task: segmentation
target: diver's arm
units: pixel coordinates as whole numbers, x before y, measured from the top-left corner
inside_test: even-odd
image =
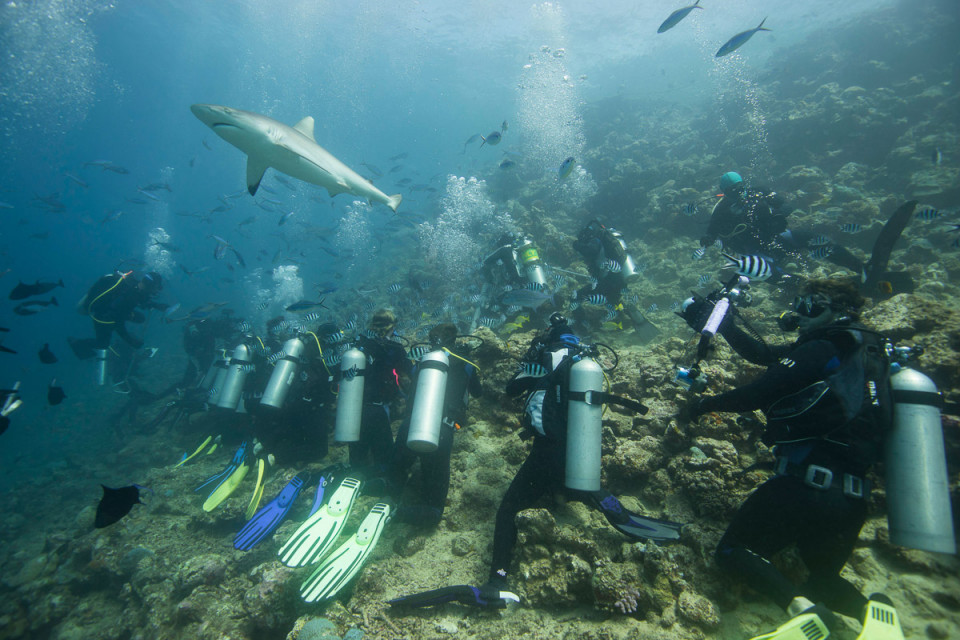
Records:
[[[827,340],[815,340],[803,344],[789,352],[788,356],[777,361],[756,381],[722,394],[702,398],[695,409],[697,415],[713,411],[742,412],[765,408],[782,397],[795,392],[823,378],[826,366],[839,354],[836,347]]]
[[[142,340],[130,334],[127,330],[124,321],[117,321],[114,327],[115,333],[131,346],[137,349],[141,348],[144,344]]]
[[[472,365],[468,364],[466,365],[468,380],[468,384],[467,386],[469,394],[474,397],[480,397],[483,393],[483,388],[481,383],[479,370]]]
[[[736,353],[751,363],[766,366],[773,364],[776,360],[790,352],[795,346],[791,344],[771,346],[762,341],[758,340],[747,332],[741,329],[729,316],[721,325],[719,332]]]
[[[508,396],[515,397],[526,391],[533,389],[536,385],[539,378],[529,376],[519,377],[515,377],[508,382],[505,390]]]

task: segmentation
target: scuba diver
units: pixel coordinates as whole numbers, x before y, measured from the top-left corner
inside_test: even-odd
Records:
[[[546,287],[546,275],[536,247],[530,238],[522,235],[503,234],[498,240],[495,249],[482,260],[482,270],[487,283],[501,289],[507,285],[515,288],[527,286],[539,289]]]
[[[785,211],[786,202],[782,195],[764,188],[750,189],[739,174],[731,171],[722,175],[720,179],[720,190],[723,196],[714,206],[706,233],[700,239],[700,247],[708,247],[718,239],[722,241],[724,249],[738,252],[745,255],[762,254],[772,258],[781,258],[785,239],[780,235],[787,231],[787,219],[790,213]]]
[[[928,394],[929,401],[910,388],[907,400],[898,399],[895,381],[891,386],[889,344],[881,335],[857,323],[864,300],[853,283],[830,279],[810,281],[795,300],[792,314],[781,314],[781,328],[800,331],[795,343],[771,347],[737,327],[732,313],[719,325],[719,332],[740,356],[769,368],[758,380],[719,395],[699,398],[681,410],[681,420],[694,420],[705,413],[763,410],[768,420],[762,441],[774,447],[776,474],[749,495],[719,542],[715,555],[719,567],[772,598],[792,619],[764,638],[792,637],[802,625],[813,625],[824,639],[834,621],[831,611],[864,620],[863,638],[904,638],[890,602],[882,593],[866,597],[840,573],[854,549],[867,516],[870,487],[866,474],[884,452],[885,439],[894,425],[893,402],[936,403],[936,394]],[[810,576],[799,586],[782,574],[771,561],[775,554],[796,543]],[[703,328],[715,302],[701,298],[689,304],[681,316],[698,332]],[[877,610],[896,626],[877,636]],[[889,478],[891,459],[888,451],[888,500],[896,491]],[[939,436],[939,410],[935,410],[934,429]],[[896,458],[910,457],[898,450]],[[947,537],[953,542],[952,523]]]
[[[861,277],[861,291],[872,298],[887,297],[904,292],[913,292],[914,286],[909,274],[902,272],[890,272],[885,269],[894,244],[909,221],[916,202],[907,203],[891,216],[875,243],[869,260],[865,263],[844,246],[814,232],[788,227],[787,220],[789,214],[784,196],[763,187],[749,188],[738,173],[730,171],[721,176],[720,187],[723,197],[714,207],[706,233],[699,241],[701,247],[707,247],[719,239],[727,252],[733,251],[745,255],[760,255],[775,262],[773,283],[784,275],[779,265],[788,259],[822,258],[852,271]]]
[[[373,478],[383,477],[390,467],[393,455],[393,437],[391,429],[390,404],[408,388],[412,365],[403,347],[392,339],[397,318],[390,309],[381,308],[375,312],[370,321],[368,334],[359,336],[353,348],[346,351],[342,356],[335,433],[335,441],[348,444],[350,465],[360,474]]]
[[[564,316],[555,312],[550,318],[551,327],[544,333],[534,338],[522,360],[520,369],[507,384],[506,391],[511,397],[526,394],[523,422],[525,429],[523,437],[534,439],[531,449],[503,497],[496,516],[492,558],[488,581],[481,587],[461,585],[403,597],[390,602],[393,606],[406,607],[430,606],[453,600],[474,606],[504,607],[508,600],[517,600],[517,596],[506,590],[513,549],[517,539],[516,516],[520,511],[531,508],[546,494],[565,489],[571,497],[585,502],[600,510],[614,528],[630,538],[665,542],[679,539],[681,525],[634,514],[627,510],[614,495],[600,487],[602,403],[616,403],[641,413],[647,409],[638,403],[603,392],[603,371],[593,358],[599,352],[585,344],[572,332]]]
[[[480,397],[482,390],[478,367],[455,352],[458,330],[452,323],[443,323],[430,330],[428,338],[432,352],[424,355],[414,371],[414,392],[411,402],[412,409],[398,431],[390,480],[394,501],[398,506],[395,517],[400,521],[428,528],[437,526],[442,518],[450,483],[450,462],[455,434],[465,422],[469,396]],[[420,461],[420,502],[416,504],[401,504],[401,495],[409,477],[410,469],[418,457]]]
[[[117,273],[103,275],[96,281],[77,305],[78,312],[89,316],[93,322],[95,337],[91,339],[80,339],[68,338],[68,342],[77,357],[83,360],[95,357],[97,365],[96,372],[98,384],[102,386],[106,380],[106,359],[112,336],[114,332],[135,349],[143,348],[143,340],[130,334],[126,327],[125,322],[144,323],[147,317],[137,308],[163,310],[167,306],[152,300],[163,288],[162,276],[155,272],[145,273],[139,280],[130,273]]]
[[[573,242],[573,248],[582,256],[595,283],[581,288],[575,292],[574,298],[581,306],[595,295],[604,296],[602,303],[615,310],[620,305],[633,323],[636,331],[651,329],[655,335],[659,330],[647,320],[639,309],[632,303],[621,304],[621,298],[630,280],[639,275],[633,259],[626,249],[626,244],[620,232],[613,228],[605,226],[595,218],[579,232],[577,240]]]

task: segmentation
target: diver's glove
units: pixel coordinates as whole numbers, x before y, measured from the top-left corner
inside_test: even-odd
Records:
[[[505,608],[508,602],[519,602],[519,597],[511,592],[500,590],[497,585],[488,584],[478,587],[467,585],[459,585],[451,586],[393,599],[388,602],[391,606],[413,608],[433,606],[455,601],[468,606],[495,608]]]
[[[681,405],[676,419],[681,423],[687,423],[696,421],[701,416],[707,412],[703,407],[703,397],[696,397]]]
[[[702,329],[707,320],[712,307],[705,298],[695,295],[693,301],[686,305],[682,311],[676,312],[687,324],[690,328],[699,333]]]

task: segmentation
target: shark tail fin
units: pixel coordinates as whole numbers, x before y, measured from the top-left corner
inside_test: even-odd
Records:
[[[388,196],[386,204],[392,211],[396,212],[398,208],[402,201],[402,194],[397,194],[390,196]]]

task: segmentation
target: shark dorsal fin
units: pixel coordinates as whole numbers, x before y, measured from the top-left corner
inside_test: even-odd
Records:
[[[297,123],[293,128],[305,136],[314,141],[315,141],[314,134],[314,118],[310,116],[307,116]]]
[[[250,194],[255,195],[258,189],[264,173],[270,166],[251,156],[248,156],[247,169],[247,187]]]

